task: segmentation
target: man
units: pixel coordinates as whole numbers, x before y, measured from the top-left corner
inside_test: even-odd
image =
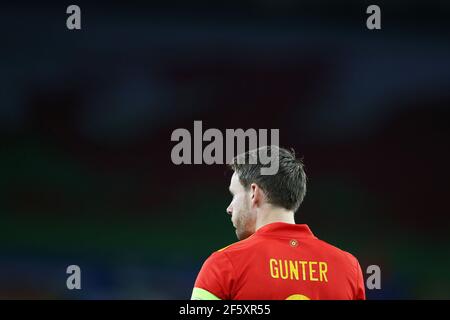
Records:
[[[191,299],[200,300],[220,299],[241,300],[295,299],[299,300],[320,299],[365,299],[364,281],[359,263],[355,257],[315,237],[306,224],[295,224],[294,213],[302,202],[306,192],[306,178],[302,162],[296,159],[294,153],[283,148],[273,147],[263,147],[268,154],[277,154],[279,165],[278,173],[271,175],[261,175],[261,162],[255,161],[262,149],[256,149],[237,156],[230,165],[234,171],[229,188],[233,198],[226,211],[230,216],[239,241],[213,253],[204,263],[195,283]],[[271,153],[276,148],[278,152]]]

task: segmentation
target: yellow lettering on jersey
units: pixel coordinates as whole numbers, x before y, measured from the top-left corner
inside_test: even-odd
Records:
[[[328,273],[328,266],[326,262],[320,261],[308,261],[296,260],[278,259],[270,258],[269,261],[270,276],[275,279],[290,280],[298,280],[318,282],[328,282],[327,271]]]
[[[327,275],[326,276],[327,270],[327,263],[323,262],[319,262],[320,281],[322,282],[323,281],[328,282]]]
[[[288,261],[286,260],[284,260],[284,268],[282,265],[283,265],[283,261],[279,259],[280,273],[282,279],[287,279],[289,275],[288,272]],[[283,272],[285,273],[283,276]]]
[[[270,263],[269,261],[270,266],[270,270],[272,278],[276,278],[275,279],[279,278],[279,276],[277,262],[275,259],[270,259]]]
[[[291,295],[284,300],[311,300],[310,298],[304,295],[298,294],[295,294]]]
[[[298,261],[289,261],[290,277],[290,279],[294,279],[294,277],[296,281],[297,280],[299,279],[298,272]]]
[[[316,270],[314,266],[318,265],[316,264],[318,263],[314,261],[310,261],[312,262],[309,262],[309,270],[310,280],[313,281],[318,281],[319,279],[314,277],[314,272],[315,274],[317,270]]]
[[[305,261],[299,261],[302,267],[302,275],[303,281],[306,281],[306,274],[305,265],[309,262]]]

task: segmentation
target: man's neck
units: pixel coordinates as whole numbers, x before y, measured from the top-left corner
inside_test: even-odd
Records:
[[[292,224],[295,224],[294,213],[293,211],[286,210],[286,209],[270,207],[261,208],[259,212],[257,213],[256,230],[266,225],[271,223],[280,222]]]

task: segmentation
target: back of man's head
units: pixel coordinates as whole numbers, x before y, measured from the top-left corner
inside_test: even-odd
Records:
[[[245,152],[233,158],[230,164],[231,169],[234,170],[243,186],[248,189],[253,182],[260,187],[264,192],[270,204],[289,210],[296,211],[302,202],[306,192],[306,185],[307,179],[302,161],[295,158],[295,152],[275,146],[267,146]],[[278,161],[278,170],[275,174],[269,175],[265,175],[261,174],[261,168],[265,168],[264,161],[261,161],[261,154],[267,155],[273,161]]]

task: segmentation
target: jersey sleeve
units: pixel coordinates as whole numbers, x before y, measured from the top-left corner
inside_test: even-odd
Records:
[[[356,259],[356,266],[357,264],[356,273],[357,271],[356,280],[356,285],[355,300],[365,300],[366,298],[365,293],[365,289],[364,280],[361,268],[359,263]]]
[[[199,273],[195,282],[191,298],[193,300],[216,300],[218,299],[227,300],[231,299],[234,280],[234,272],[233,267],[229,258],[225,253],[220,251],[212,254],[204,263]]]

